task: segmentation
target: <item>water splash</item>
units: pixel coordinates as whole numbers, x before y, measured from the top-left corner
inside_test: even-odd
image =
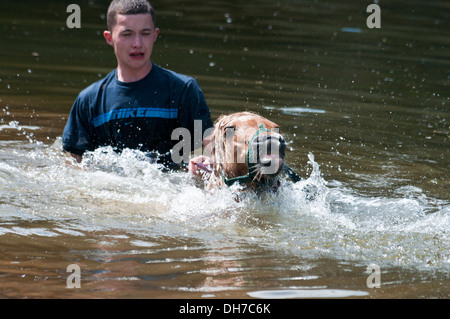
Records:
[[[4,124],[0,125],[0,132],[4,130],[15,130],[19,132],[19,134],[20,134],[26,137],[29,143],[35,143],[42,144],[41,142],[37,141],[34,137],[34,133],[28,131],[33,131],[38,130],[41,128],[37,126],[34,126],[20,125],[18,121],[11,121],[7,124]]]
[[[285,177],[278,192],[263,196],[247,195],[239,203],[234,200],[233,192],[239,191],[236,187],[224,188],[211,193],[199,186],[184,172],[164,173],[158,165],[150,163],[140,151],[125,151],[119,154],[108,148],[102,148],[86,155],[82,163],[78,164],[61,155],[60,139],[52,146],[39,146],[13,149],[3,148],[0,153],[1,206],[3,219],[14,220],[19,216],[23,220],[46,220],[58,223],[54,228],[25,229],[2,227],[2,233],[20,231],[22,237],[25,233],[55,236],[59,233],[82,233],[88,230],[111,231],[115,229],[153,237],[163,236],[195,238],[209,244],[249,243],[309,259],[329,258],[363,264],[376,263],[381,266],[417,267],[423,269],[450,269],[449,247],[450,207],[448,202],[426,197],[418,187],[403,187],[394,191],[392,197],[368,197],[337,182],[331,183],[325,181],[312,153],[308,155],[309,176],[295,184]]]

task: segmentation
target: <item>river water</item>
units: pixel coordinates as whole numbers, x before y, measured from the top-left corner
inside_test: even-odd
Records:
[[[69,29],[66,24],[68,1],[4,1],[0,2],[0,291],[0,298],[300,298],[306,297],[399,298],[448,298],[450,294],[450,153],[449,148],[450,10],[446,1],[405,1],[381,2],[381,29],[369,29],[366,24],[368,1],[195,1],[153,1],[161,31],[152,60],[161,66],[195,77],[203,89],[214,120],[221,114],[245,110],[254,111],[280,124],[288,143],[287,162],[304,180],[295,184],[285,177],[279,192],[260,198],[249,196],[240,202],[233,200],[233,188],[210,193],[194,183],[183,172],[163,173],[155,165],[141,160],[143,154],[131,150],[119,155],[106,148],[89,154],[81,164],[75,164],[61,154],[61,134],[74,99],[81,89],[110,72],[116,66],[112,50],[102,38],[108,1],[77,1],[81,9],[81,29]],[[80,270],[80,287],[66,288],[75,282],[67,266],[76,264]]]

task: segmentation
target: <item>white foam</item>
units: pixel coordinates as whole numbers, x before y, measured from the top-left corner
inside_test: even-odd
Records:
[[[365,263],[369,261],[382,266],[398,266],[449,269],[450,240],[447,233],[450,228],[450,207],[448,202],[427,197],[417,186],[403,187],[393,190],[391,197],[376,196],[368,197],[335,181],[331,186],[324,180],[319,166],[311,153],[305,161],[310,168],[309,176],[295,184],[285,178],[278,193],[263,196],[249,195],[236,202],[232,193],[239,192],[238,186],[210,191],[196,186],[186,173],[180,172],[162,173],[159,166],[143,160],[144,154],[134,151],[117,154],[111,149],[100,149],[86,157],[82,164],[67,164],[66,158],[58,154],[57,148],[38,148],[32,150],[16,148],[8,153],[8,148],[2,149],[0,156],[14,157],[16,161],[0,161],[0,179],[8,182],[0,186],[5,201],[1,207],[4,212],[11,212],[3,217],[9,220],[18,214],[25,220],[45,219],[58,221],[58,228],[29,231],[2,225],[1,233],[16,231],[24,235],[54,236],[62,233],[80,236],[87,231],[106,230],[118,228],[153,236],[189,236],[208,243],[237,241],[260,245],[272,250],[284,250],[295,255],[307,258],[328,258]]]

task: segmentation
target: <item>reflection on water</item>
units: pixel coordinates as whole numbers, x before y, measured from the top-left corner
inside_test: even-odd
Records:
[[[449,152],[448,141],[449,18],[443,1],[427,4],[398,1],[394,4],[382,4],[382,29],[367,29],[365,5],[359,7],[350,1],[260,1],[238,4],[222,1],[183,3],[174,0],[155,4],[161,31],[154,58],[155,63],[196,77],[204,90],[214,118],[231,111],[252,110],[280,123],[289,144],[288,163],[305,179],[296,185],[285,179],[280,192],[259,199],[251,196],[238,203],[233,200],[233,188],[210,193],[198,187],[182,173],[163,173],[154,165],[140,159],[141,153],[131,151],[118,155],[106,148],[90,154],[80,166],[60,154],[60,137],[74,98],[81,89],[109,72],[116,64],[111,50],[101,38],[107,1],[78,1],[82,9],[82,29],[76,30],[65,27],[67,3],[41,0],[40,7],[22,2],[0,4],[1,37],[0,64],[0,267],[0,297],[221,297],[290,298],[315,297],[449,297],[450,254]],[[82,270],[82,289],[66,290],[67,266],[76,263]],[[368,264],[381,266],[381,289],[367,288]],[[312,198],[307,190],[317,191]]]

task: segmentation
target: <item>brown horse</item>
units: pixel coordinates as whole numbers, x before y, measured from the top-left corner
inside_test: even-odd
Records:
[[[189,167],[190,172],[199,172],[210,171],[209,178],[210,185],[231,185],[238,182],[247,189],[262,190],[272,190],[277,188],[279,183],[279,174],[282,170],[284,162],[286,143],[279,131],[279,125],[259,115],[249,112],[239,112],[222,116],[216,121],[213,132],[209,138],[209,143],[204,150],[211,156],[203,156],[190,162]]]

